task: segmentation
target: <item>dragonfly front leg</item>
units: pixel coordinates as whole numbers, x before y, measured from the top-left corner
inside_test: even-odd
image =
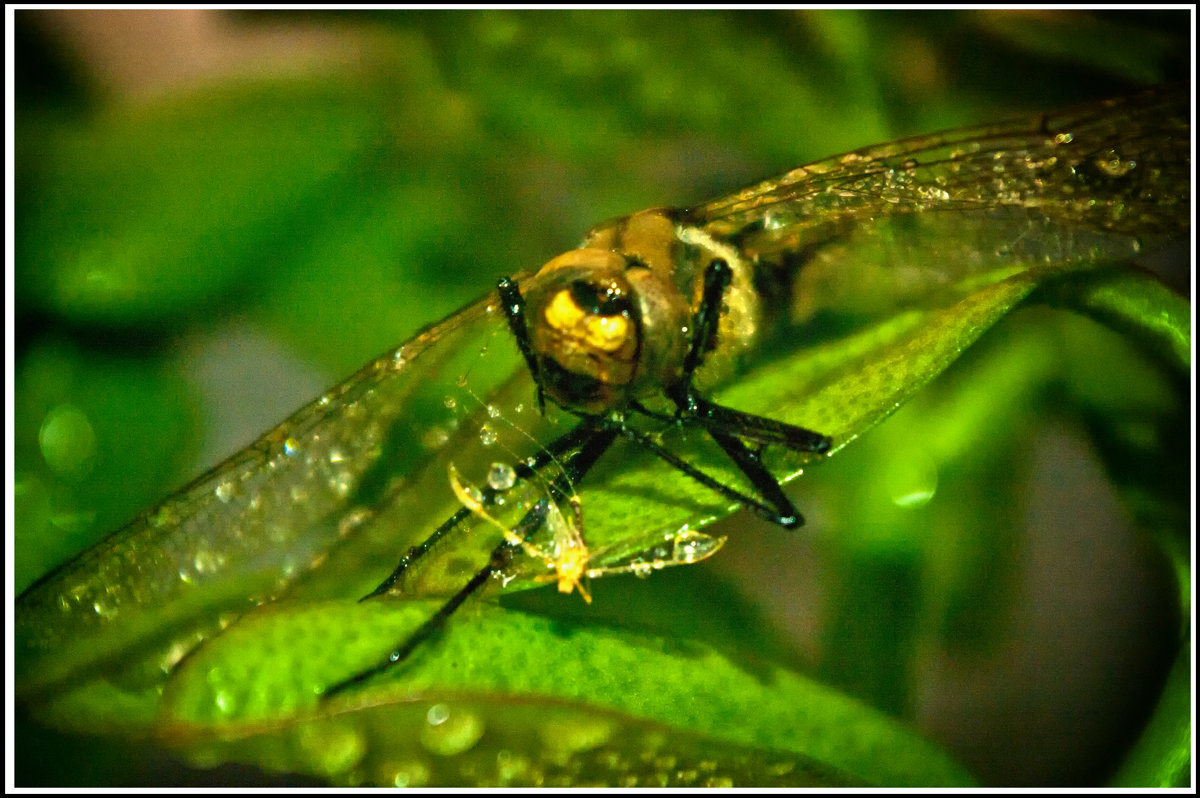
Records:
[[[697,394],[693,385],[694,374],[704,356],[715,344],[725,294],[732,280],[732,270],[724,259],[715,259],[706,267],[701,301],[694,315],[691,340],[679,381],[666,392],[677,407],[676,417],[679,423],[699,425],[707,431],[766,501],[767,505],[754,501],[746,502],[756,513],[768,520],[788,528],[800,526],[805,521],[783,491],[779,482],[761,462],[761,455],[767,444],[779,444],[796,451],[826,453],[833,443],[828,436],[800,427],[738,411],[710,402]],[[757,450],[748,449],[744,440],[759,444]]]
[[[359,600],[365,601],[389,592],[415,564],[437,545],[445,536],[465,522],[472,514],[468,508],[462,506],[421,543],[407,551],[391,574],[372,591]],[[595,431],[590,424],[583,423],[536,453],[532,459],[518,462],[514,468],[518,479],[528,478],[549,463],[584,444]],[[489,504],[500,491],[488,488],[484,492],[484,503]]]
[[[514,280],[507,276],[500,279],[497,284],[497,289],[502,301],[502,308],[519,349],[534,380],[537,387],[537,399],[540,413],[545,414],[545,399],[541,373],[536,357],[534,356],[525,314],[525,302],[518,285]]]
[[[429,618],[378,664],[337,683],[325,690],[322,698],[327,699],[405,661],[419,646],[443,628],[450,617],[466,600],[507,568],[515,551],[521,547],[522,543],[505,540],[493,550],[486,565],[482,568]],[[555,443],[570,441],[579,449],[565,459],[563,472],[550,482],[548,500],[555,500],[568,494],[573,484],[582,479],[615,440],[619,431],[582,424]],[[548,509],[547,501],[540,501],[527,512],[513,531],[519,540],[527,540],[542,526]],[[544,450],[546,454],[543,465],[555,456]],[[586,438],[581,444],[575,439],[581,436]],[[532,471],[532,466],[525,466]]]

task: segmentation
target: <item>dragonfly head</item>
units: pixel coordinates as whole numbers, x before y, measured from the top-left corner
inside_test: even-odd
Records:
[[[680,366],[687,343],[684,332],[689,310],[674,291],[661,285],[661,278],[637,258],[604,248],[582,248],[565,253],[548,262],[523,288],[531,348],[537,360],[542,390],[561,406],[594,416],[622,408],[631,398],[648,389],[658,389]]]
[[[628,263],[624,257],[608,250],[580,249],[563,254],[546,264],[535,279],[523,285],[531,347],[539,365],[541,387],[553,400],[568,408],[591,414],[599,414],[622,405],[636,375],[641,344],[641,314],[637,295],[626,274]]]

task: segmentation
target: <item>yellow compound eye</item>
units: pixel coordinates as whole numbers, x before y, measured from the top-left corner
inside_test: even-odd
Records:
[[[597,316],[588,318],[585,323],[586,331],[586,340],[589,345],[602,351],[613,352],[621,348],[627,339],[629,331],[629,323],[626,318],[619,316]]]
[[[583,320],[584,312],[566,289],[557,293],[548,304],[544,313],[545,320],[551,327],[562,332],[566,332],[577,326]]]
[[[544,316],[547,323],[561,334],[576,339],[588,347],[603,352],[615,352],[625,345],[630,331],[630,323],[624,316],[616,315],[605,316],[586,312],[577,302],[571,291],[563,290],[554,295],[544,311]]]

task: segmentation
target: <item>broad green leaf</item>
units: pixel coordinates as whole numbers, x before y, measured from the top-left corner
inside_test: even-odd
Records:
[[[967,784],[970,778],[936,750],[880,714],[791,672],[761,664],[740,664],[698,642],[647,637],[624,630],[572,625],[492,608],[466,613],[425,657],[359,691],[317,703],[322,687],[376,661],[380,640],[399,639],[437,605],[379,602],[371,604],[280,605],[249,615],[179,668],[165,692],[160,732],[178,744],[203,749],[206,742],[226,756],[271,745],[274,767],[326,776],[341,784],[395,783],[400,768],[430,770],[430,783],[474,786],[500,782],[501,751],[519,751],[527,765],[510,779],[515,784],[557,783],[566,786],[615,783],[673,786],[734,783],[743,756],[764,764],[764,782],[748,772],[738,784]],[[574,756],[583,770],[578,775],[555,768],[555,760]]]

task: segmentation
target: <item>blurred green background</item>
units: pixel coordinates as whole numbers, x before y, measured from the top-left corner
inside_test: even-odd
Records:
[[[592,223],[641,208],[703,201],[820,157],[872,143],[1102,98],[1189,75],[1189,12],[264,12],[16,11],[14,578],[16,591],[255,436],[361,364],[487,290],[497,276],[534,268],[575,244]],[[780,644],[804,670],[915,724],[990,784],[1101,784],[1132,742],[1156,700],[1180,639],[1179,576],[1146,532],[1187,528],[1186,394],[1152,360],[1094,323],[1031,308],[881,428],[801,479],[796,495],[811,524],[797,536],[740,517],[726,551],[701,567],[780,628]],[[190,773],[149,749],[113,756],[109,744],[23,726],[17,748],[18,784],[60,783],[65,771],[83,783],[243,783],[260,777],[239,769]],[[1136,441],[1161,441],[1165,429],[1177,443],[1155,449],[1154,472],[1125,477],[1113,467]],[[1152,497],[1150,512],[1130,500],[1153,477],[1182,507]],[[596,584],[597,606],[622,612],[613,579]],[[1192,280],[1186,266],[1165,274],[1185,294]]]

